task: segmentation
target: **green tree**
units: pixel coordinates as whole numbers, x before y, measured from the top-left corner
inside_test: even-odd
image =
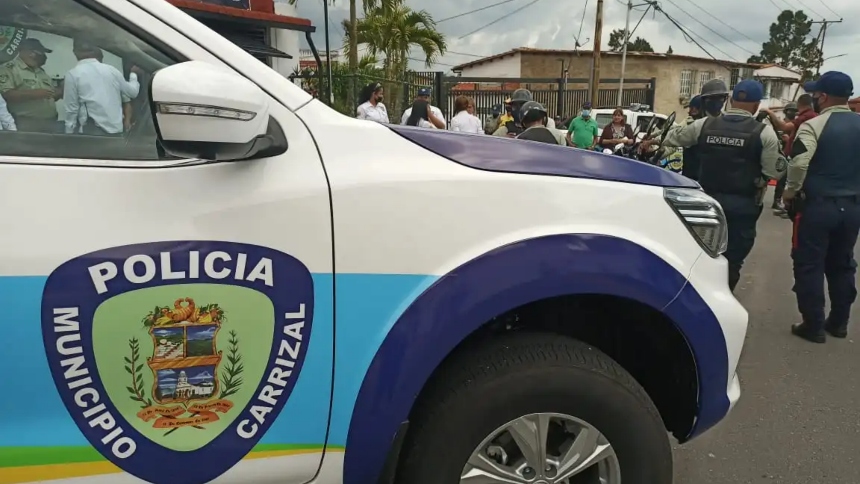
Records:
[[[426,66],[430,67],[439,56],[444,54],[447,47],[445,36],[436,30],[436,25],[431,15],[424,10],[416,11],[403,4],[401,0],[383,0],[378,3],[365,2],[364,17],[357,21],[355,39],[349,30],[345,30],[344,47],[348,55],[360,45],[366,46],[368,55],[383,55],[383,76],[389,80],[399,80],[403,78],[407,70],[411,49],[416,48],[420,51]],[[391,112],[400,112],[399,95],[402,86],[396,82],[390,82],[385,86],[388,93],[386,97],[393,102]]]
[[[375,56],[365,55],[360,58],[356,69],[350,69],[348,65],[338,63],[332,64],[332,92],[334,99],[333,108],[346,115],[355,116],[355,106],[354,101],[356,93],[356,86],[360,87],[370,82],[383,80],[383,74],[382,69],[378,67],[379,61]],[[299,78],[303,88],[311,92],[323,93],[325,89],[320,89],[319,78],[315,69],[308,68],[302,69],[295,67],[291,75],[291,79]],[[323,65],[323,70],[327,69],[327,65]],[[328,78],[324,77],[323,82]]]
[[[801,71],[804,79],[812,79],[814,69],[820,64],[822,59],[821,52],[816,38],[811,38],[812,26],[812,20],[801,10],[796,11],[784,10],[770,26],[769,33],[769,40],[763,43],[760,54],[752,56],[748,59],[748,63],[769,64],[776,64]]]
[[[615,29],[610,34],[608,45],[611,51],[616,52],[621,52],[624,46],[623,41],[625,37],[625,29]],[[627,50],[634,52],[655,52],[648,41],[640,37],[636,37],[632,42],[628,41]]]
[[[668,55],[669,55],[673,54],[673,50],[671,46],[672,45],[670,45],[666,53]]]

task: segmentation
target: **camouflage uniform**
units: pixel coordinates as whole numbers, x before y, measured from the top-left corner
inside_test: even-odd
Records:
[[[54,131],[57,127],[58,114],[55,99],[49,98],[14,102],[10,102],[7,97],[8,109],[15,119],[20,130],[29,131]],[[0,69],[0,93],[4,94],[11,90],[37,90],[41,89],[54,91],[54,82],[42,67],[31,68],[20,59],[16,59],[5,64]]]

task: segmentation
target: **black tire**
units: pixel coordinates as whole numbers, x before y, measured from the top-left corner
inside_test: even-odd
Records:
[[[397,475],[397,484],[457,484],[467,459],[483,440],[505,423],[528,414],[546,412],[566,414],[582,419],[600,430],[614,448],[619,461],[624,484],[671,484],[673,480],[673,461],[668,435],[657,409],[642,387],[612,359],[598,350],[574,339],[554,334],[516,332],[498,338],[478,348],[454,356],[430,382],[412,416]]]

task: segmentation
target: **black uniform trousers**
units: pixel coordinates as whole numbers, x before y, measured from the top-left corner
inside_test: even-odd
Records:
[[[723,255],[727,259],[729,267],[728,282],[732,292],[739,282],[741,269],[746,258],[753,248],[756,236],[756,226],[762,212],[763,208],[756,196],[747,196],[731,194],[708,193],[720,203],[726,216],[728,237],[727,249]]]
[[[811,198],[805,200],[801,211],[794,216],[794,228],[792,244],[792,254],[795,283],[793,289],[796,294],[799,310],[805,323],[814,329],[821,329],[827,320],[832,327],[845,328],[848,323],[851,307],[857,296],[855,279],[856,265],[854,249],[860,230],[860,196]],[[826,278],[831,305],[830,318],[825,318],[824,284]]]

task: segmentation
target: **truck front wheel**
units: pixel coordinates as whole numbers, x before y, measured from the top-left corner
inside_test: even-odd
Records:
[[[420,484],[515,484],[670,484],[672,480],[672,455],[667,433],[657,410],[643,388],[613,360],[595,348],[566,337],[553,334],[514,332],[492,340],[488,343],[453,356],[431,380],[412,416],[397,476],[397,483]]]

